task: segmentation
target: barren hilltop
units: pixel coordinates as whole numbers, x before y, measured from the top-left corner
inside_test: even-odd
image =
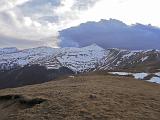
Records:
[[[87,75],[72,76],[62,79],[41,84],[33,85],[17,88],[13,88],[0,90],[0,120],[160,120],[160,85],[139,80],[135,80],[134,78],[113,76],[109,75],[101,74],[89,74]]]

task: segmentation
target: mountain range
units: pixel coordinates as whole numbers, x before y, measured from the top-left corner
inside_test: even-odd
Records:
[[[71,47],[65,48],[60,48],[42,47],[19,50],[13,47],[11,48],[1,48],[0,51],[0,88],[16,87],[21,86],[33,84],[41,83],[52,80],[68,75],[97,71],[120,71],[143,72],[153,72],[160,69],[160,50],[153,49],[149,50],[126,50],[114,48],[109,49],[105,49],[93,43],[92,45],[80,48]]]
[[[19,68],[21,68],[25,66],[38,65],[46,67],[48,69],[58,69],[61,67],[65,67],[75,72],[80,73],[78,72],[83,72],[99,70],[108,70],[123,69],[127,69],[142,65],[149,70],[153,67],[157,67],[157,69],[159,69],[157,65],[160,61],[160,50],[153,49],[149,50],[125,50],[113,48],[111,49],[104,49],[96,44],[92,44],[92,45],[80,48],[69,47],[67,48],[59,48],[43,47],[33,48],[29,49],[19,50],[16,48],[4,48],[0,49],[0,70],[9,70]]]

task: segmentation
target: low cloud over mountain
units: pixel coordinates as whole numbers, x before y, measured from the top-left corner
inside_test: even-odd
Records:
[[[69,28],[64,30],[60,31],[60,40],[61,38],[60,46],[63,47],[73,47],[77,46],[80,47],[89,45],[95,43],[105,48],[113,48],[134,49],[160,49],[160,28],[149,25],[137,24],[139,23],[132,25],[128,25],[120,21],[113,19],[109,19],[111,20],[102,20],[98,22],[90,22],[84,23],[76,27]]]

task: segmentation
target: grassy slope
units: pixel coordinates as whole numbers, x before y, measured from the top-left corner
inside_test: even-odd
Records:
[[[69,78],[62,80],[49,82],[47,83],[36,85],[12,89],[5,89],[0,91],[0,96],[17,94],[30,97],[31,99],[36,98],[42,98],[48,100],[44,102],[31,107],[26,106],[25,104],[21,104],[15,100],[0,100],[0,110],[1,120],[63,120],[160,120],[160,85],[146,82],[144,81],[140,81],[125,77],[119,77],[104,75],[87,75],[73,78]]]

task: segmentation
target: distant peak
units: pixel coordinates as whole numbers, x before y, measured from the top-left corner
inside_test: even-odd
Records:
[[[98,50],[97,49],[101,50],[105,50],[104,49],[95,43],[94,43],[90,45],[83,48],[91,49],[96,50],[94,49]]]
[[[95,46],[98,47],[96,46],[101,47],[95,43],[94,43],[89,46]]]
[[[12,53],[20,51],[15,47],[8,47],[6,48],[0,48],[0,54],[7,53]]]
[[[0,48],[0,51],[17,51],[19,50],[15,47],[8,47],[4,48]]]

